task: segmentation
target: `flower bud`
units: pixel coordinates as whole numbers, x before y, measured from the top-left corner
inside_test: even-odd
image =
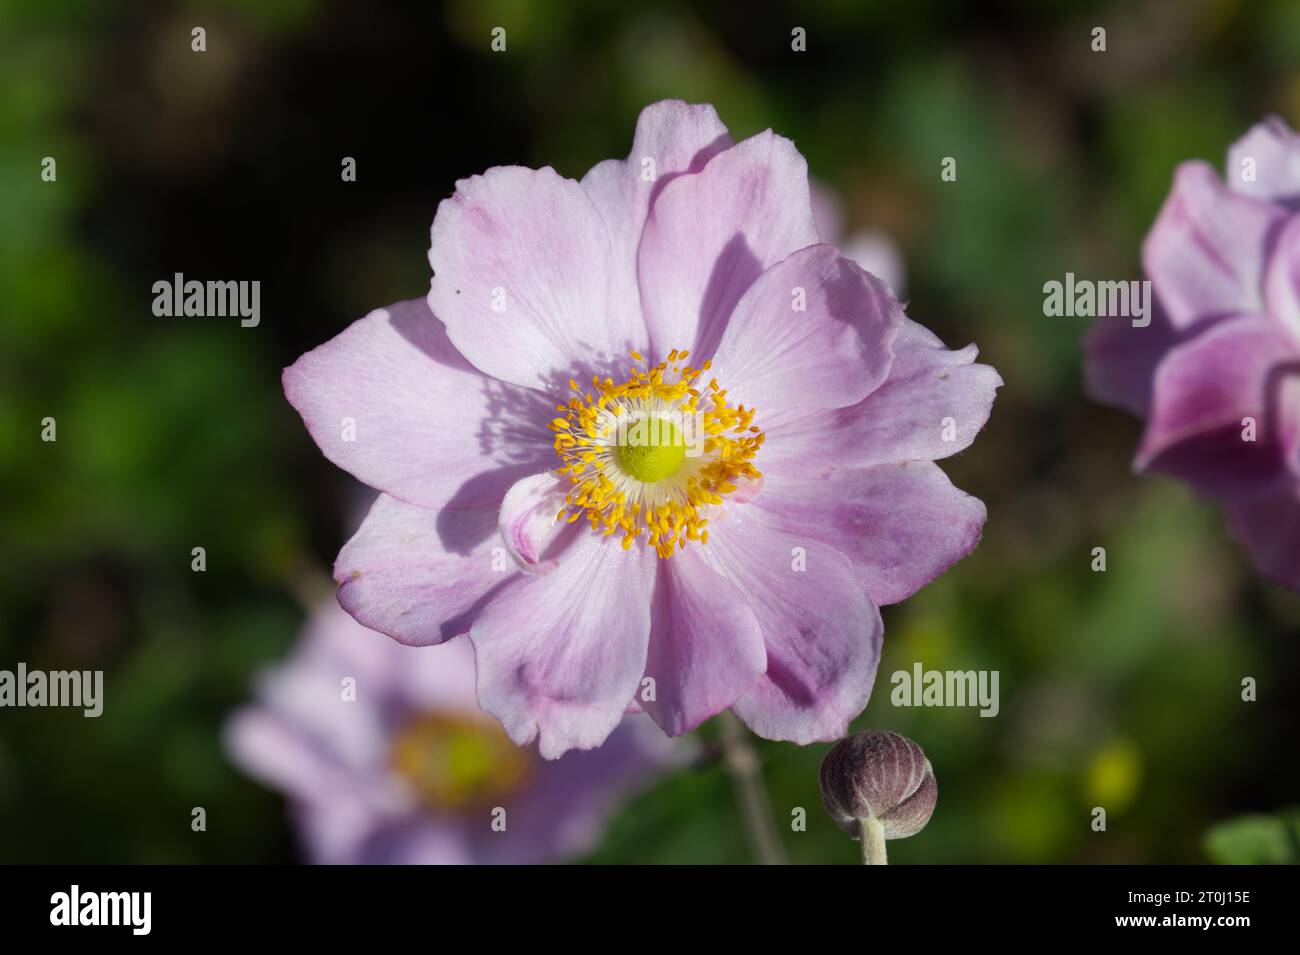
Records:
[[[876,819],[882,828],[885,840],[905,838],[919,832],[930,819],[937,801],[937,783],[931,766],[919,745],[898,734],[887,732],[860,732],[841,741],[830,750],[821,765],[820,782],[824,807],[833,819],[855,839],[861,838],[862,822]]]

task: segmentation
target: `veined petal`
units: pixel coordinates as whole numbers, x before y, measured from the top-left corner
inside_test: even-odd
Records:
[[[766,438],[760,462],[764,473],[819,472],[828,467],[869,467],[877,464],[939,459],[966,449],[987,421],[1001,378],[992,367],[974,362],[978,352],[974,345],[957,351],[947,350],[939,339],[916,323],[905,319],[893,344],[894,358],[887,380],[858,404],[817,413],[765,427]]]
[[[685,347],[702,356],[714,352],[734,306],[761,273],[797,250],[819,242],[810,204],[806,162],[791,142],[768,131],[743,141],[713,157],[698,174],[679,177],[665,185],[652,207],[642,238],[637,261],[643,310],[653,352],[661,358],[673,348]]]
[[[764,272],[739,300],[719,344],[710,373],[727,383],[732,401],[768,410],[765,427],[771,427],[770,421],[805,409],[842,407],[862,400],[886,380],[894,356],[890,347],[902,324],[902,308],[882,282],[842,256],[832,245],[817,245],[800,250]]]
[[[645,107],[638,119],[631,151],[625,159],[610,159],[597,164],[581,179],[581,186],[602,216],[612,247],[612,284],[609,309],[628,313],[618,320],[632,327],[643,327],[637,278],[636,256],[642,233],[652,203],[664,187],[679,175],[698,172],[710,158],[733,143],[713,106],[706,104],[688,104],[680,100],[665,100]]]
[[[428,297],[430,307],[446,325],[450,339],[468,360],[487,374],[521,386],[555,390],[577,368],[619,357],[645,342],[645,328],[633,311],[610,308],[614,263],[610,239],[600,213],[577,182],[563,178],[548,167],[540,170],[496,166],[483,174],[459,181],[454,195],[440,204],[432,229],[429,261],[434,272]]]
[[[651,629],[645,676],[654,680],[654,699],[642,699],[640,705],[668,735],[676,736],[695,728],[704,720],[729,707],[761,678],[768,663],[761,630],[741,591],[707,564],[698,548],[688,548],[659,564],[654,593]]]
[[[551,466],[555,458],[545,431],[535,426],[537,420],[545,421],[552,403],[544,395],[487,378],[458,354],[425,302],[416,299],[374,311],[326,343],[300,357],[282,376],[285,393],[325,456],[363,482],[413,504],[433,509],[495,507],[513,481]]]
[[[878,610],[848,559],[808,534],[790,535],[753,505],[727,512],[725,521],[715,526],[706,553],[710,562],[743,593],[762,630],[768,666],[760,681],[734,704],[733,711],[761,737],[804,744],[835,739],[846,734],[849,722],[865,707],[872,688],[881,647],[883,627]]]
[[[467,631],[476,609],[493,589],[502,586],[518,570],[513,563],[504,566],[491,552],[501,544],[494,533],[498,515],[491,509],[468,511],[435,511],[411,506],[386,495],[379,496],[354,537],[341,550],[334,567],[334,578],[340,584],[339,603],[359,622],[408,645],[421,646],[440,643]]]
[[[768,476],[753,505],[770,515],[773,523],[792,536],[811,535],[850,559],[876,604],[883,605],[899,602],[923,587],[976,548],[987,515],[982,501],[954,487],[942,470],[931,462],[914,462],[859,469],[833,470],[821,478]]]
[[[538,738],[541,755],[552,760],[570,749],[590,749],[600,745],[617,726],[645,671],[650,622],[650,600],[656,557],[638,549],[622,552],[616,540],[581,532],[554,571],[544,576],[521,575],[499,589],[477,618],[469,633],[476,649],[479,705],[499,718],[511,737],[522,746]]]

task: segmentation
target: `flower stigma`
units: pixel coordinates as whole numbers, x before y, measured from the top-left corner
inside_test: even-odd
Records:
[[[677,472],[685,461],[686,445],[682,431],[669,418],[645,417],[637,423],[644,426],[644,440],[637,440],[632,433],[636,428],[625,430],[618,443],[618,463],[631,478],[646,483],[651,483],[670,477]]]

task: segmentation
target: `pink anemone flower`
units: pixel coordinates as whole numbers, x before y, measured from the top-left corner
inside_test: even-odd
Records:
[[[629,708],[643,708],[666,733],[677,736],[728,707],[762,737],[805,743],[838,738],[868,702],[882,643],[880,606],[906,598],[975,548],[985,519],[983,503],[955,488],[933,462],[968,447],[987,419],[1000,379],[971,346],[955,352],[909,318],[885,284],[820,241],[811,206],[806,163],[791,141],[768,131],[734,143],[711,106],[666,101],[642,111],[629,157],[599,163],[577,182],[546,168],[499,167],[462,181],[436,212],[429,255],[433,275],[427,301],[405,302],[370,313],[284,371],[285,392],[327,458],[383,493],[334,565],[340,602],[357,620],[404,643],[427,646],[467,632],[477,652],[477,698],[521,745],[536,739],[543,757],[600,746]]]
[[[1160,471],[1188,482],[1197,492],[1223,502],[1232,531],[1267,578],[1300,590],[1300,138],[1276,117],[1255,126],[1229,149],[1226,184],[1208,163],[1192,160],[1178,166],[1171,191],[1143,245],[1142,261],[1156,301],[1150,324],[1136,327],[1126,320],[1098,318],[1086,341],[1088,387],[1094,397],[1146,419],[1145,429],[1134,463],[1135,471]]]
[[[640,716],[628,716],[597,752],[573,752],[553,762],[514,745],[497,722],[477,707],[474,690],[474,652],[463,637],[436,649],[415,650],[361,627],[332,600],[316,608],[290,658],[261,676],[255,701],[234,713],[226,728],[225,741],[233,760],[255,778],[287,795],[293,820],[308,858],[318,864],[530,864],[567,861],[595,847],[607,817],[629,793],[680,764],[685,754]]]

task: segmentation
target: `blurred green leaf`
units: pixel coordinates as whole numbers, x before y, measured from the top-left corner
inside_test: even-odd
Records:
[[[1300,809],[1292,809],[1277,815],[1247,815],[1214,826],[1206,834],[1204,842],[1205,851],[1212,861],[1221,864],[1300,864]]]

